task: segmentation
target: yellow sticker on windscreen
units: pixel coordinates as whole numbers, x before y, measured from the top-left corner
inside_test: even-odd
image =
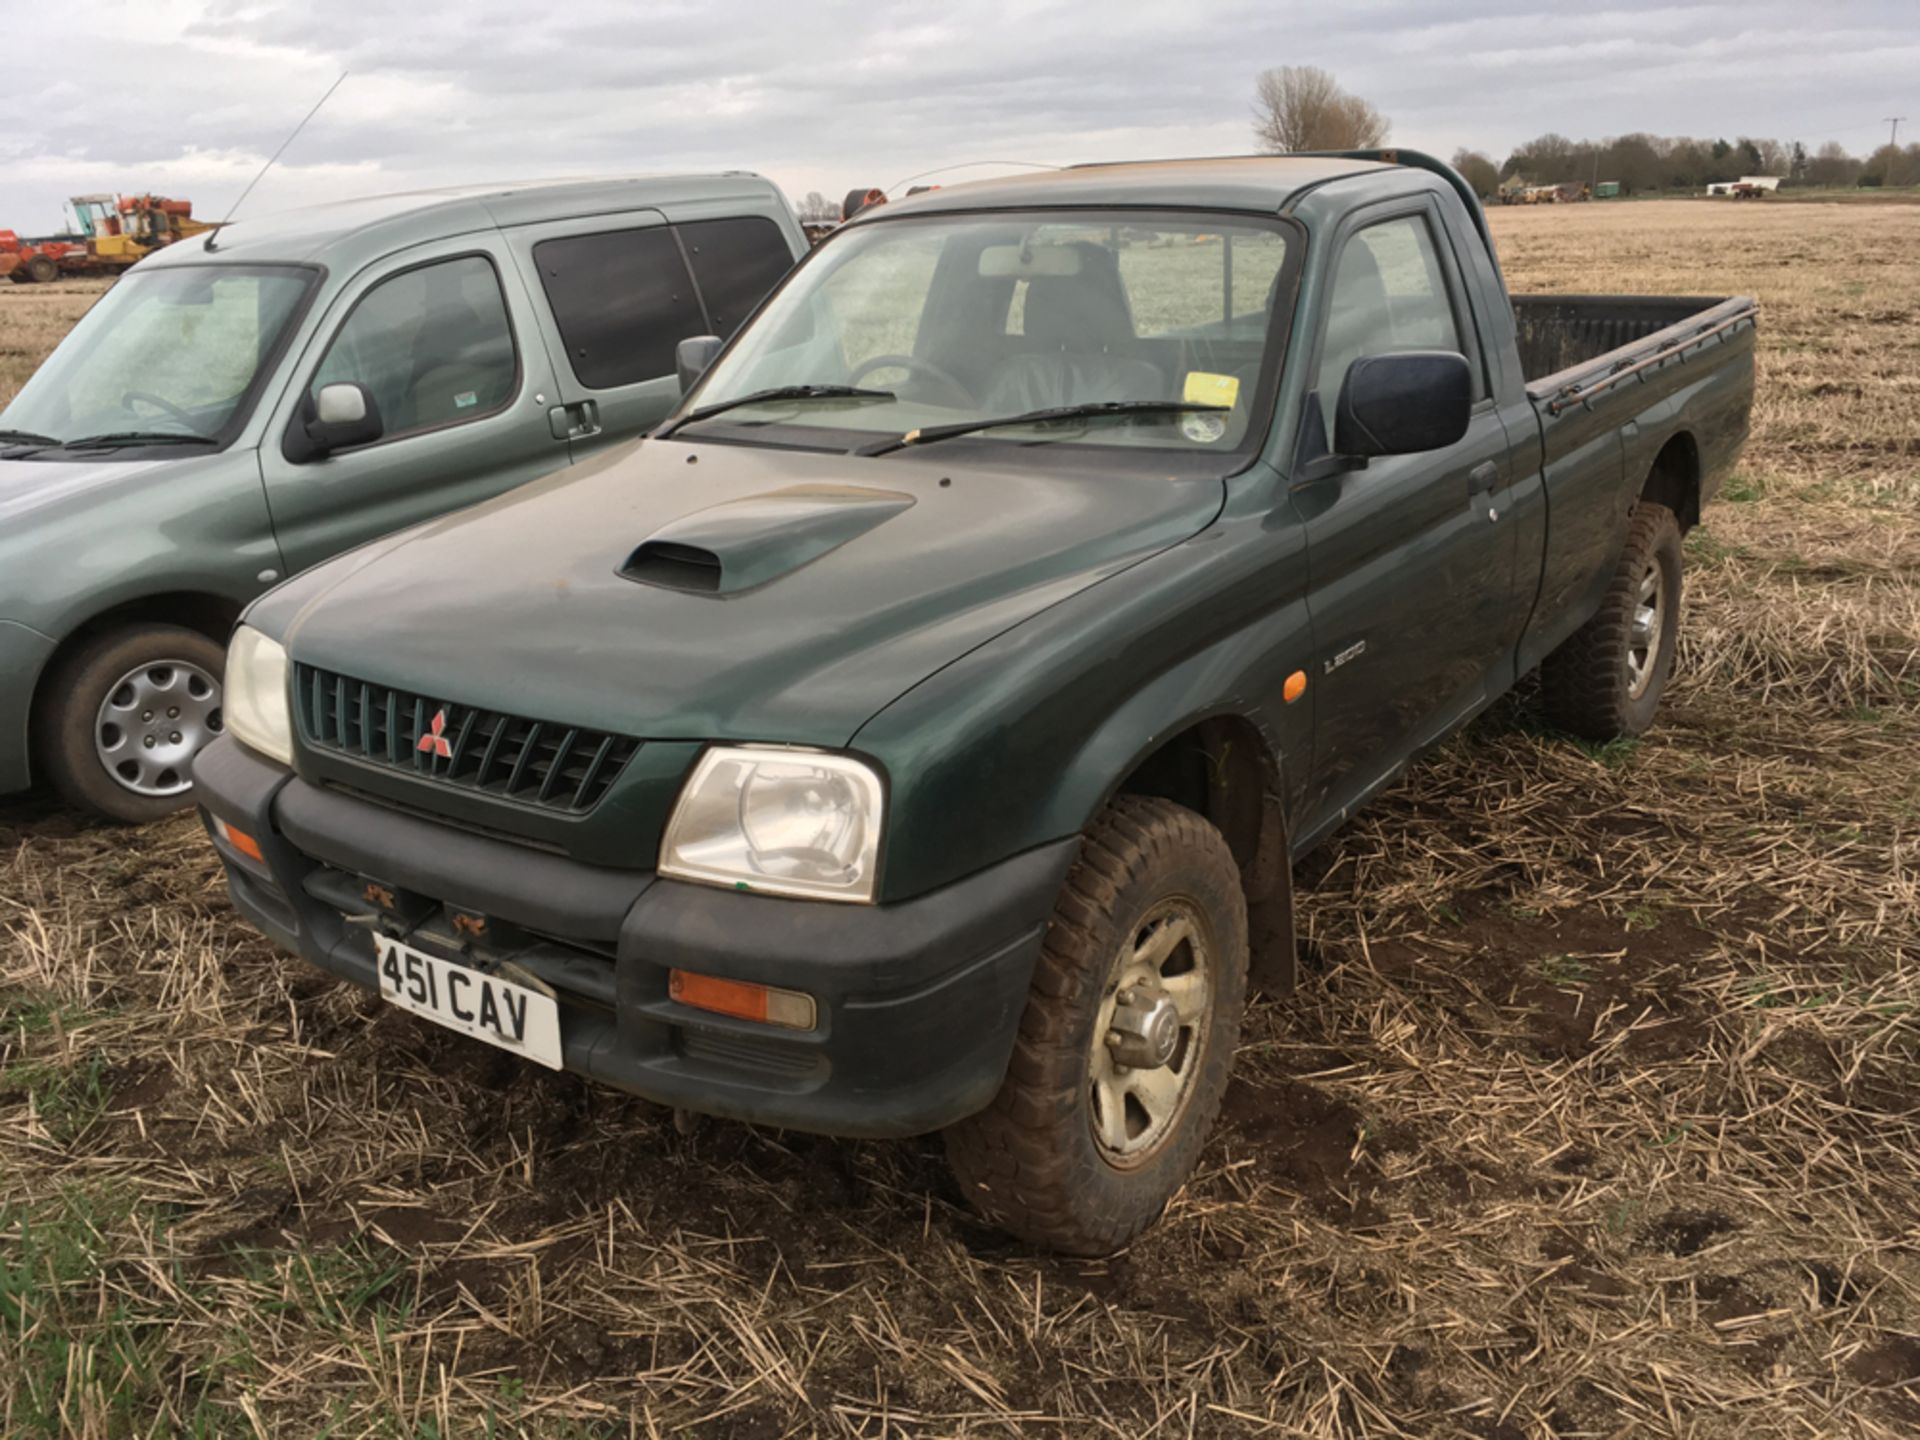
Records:
[[[1186,374],[1182,399],[1188,403],[1231,407],[1236,403],[1240,382],[1236,376],[1197,371]]]

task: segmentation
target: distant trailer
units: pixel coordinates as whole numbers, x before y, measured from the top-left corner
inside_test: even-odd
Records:
[[[1610,181],[1599,182],[1593,186],[1593,198],[1597,200],[1604,199],[1619,198],[1621,194],[1621,182]]]

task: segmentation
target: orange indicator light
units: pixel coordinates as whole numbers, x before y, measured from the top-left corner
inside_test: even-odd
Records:
[[[239,830],[218,817],[214,817],[218,832],[228,845],[235,850],[261,864],[265,863],[262,851],[257,841],[247,833]]]
[[[817,1020],[814,998],[804,993],[672,969],[669,976],[670,998],[681,1004],[750,1021],[801,1030],[812,1030]]]

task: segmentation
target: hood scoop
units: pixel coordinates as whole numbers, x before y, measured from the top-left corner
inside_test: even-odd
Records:
[[[660,588],[725,597],[754,590],[800,569],[916,504],[912,495],[854,486],[805,484],[725,502],[671,521],[637,547],[619,569],[624,578]]]

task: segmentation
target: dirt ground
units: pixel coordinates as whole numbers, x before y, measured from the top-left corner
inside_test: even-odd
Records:
[[[1920,316],[1920,208],[1664,202],[1495,211],[1494,224],[1516,290],[1757,293],[1763,305],[1757,429],[1741,468],[1689,544],[1684,653],[1662,722],[1644,742],[1590,749],[1544,733],[1524,693],[1447,746],[1300,869],[1307,957],[1298,994],[1253,1008],[1223,1126],[1166,1218],[1123,1255],[1092,1264],[1032,1254],[972,1220],[945,1171],[938,1141],[855,1144],[709,1122],[682,1134],[658,1108],[486,1051],[284,959],[234,919],[197,826],[187,819],[139,833],[89,827],[37,801],[0,809],[0,1434],[454,1436],[1086,1435],[1888,1437],[1920,1434]],[[0,291],[0,397],[11,388],[87,297]]]

